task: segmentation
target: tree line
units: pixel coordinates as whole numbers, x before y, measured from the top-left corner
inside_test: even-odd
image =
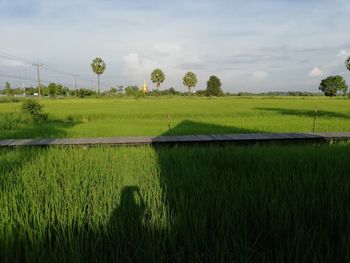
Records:
[[[43,96],[57,97],[58,96],[69,96],[82,97],[96,95],[108,95],[123,94],[123,89],[121,86],[113,87],[109,90],[101,93],[100,88],[100,77],[104,72],[106,68],[106,64],[100,57],[96,57],[91,64],[92,71],[97,74],[97,92],[92,90],[83,88],[74,90],[72,90],[57,83],[51,83],[47,86],[40,86],[40,91]],[[325,96],[331,97],[335,96],[339,93],[343,93],[344,96],[348,90],[346,82],[342,76],[337,75],[335,76],[330,76],[322,80],[318,89],[323,92]],[[158,68],[153,70],[150,77],[152,82],[156,85],[156,91],[147,92],[148,96],[157,95],[184,95],[184,93],[177,91],[173,88],[161,91],[159,89],[161,85],[166,79],[164,72]],[[216,76],[212,75],[207,82],[206,89],[197,91],[195,95],[204,96],[223,96],[224,94],[221,88],[222,84],[220,79]],[[10,96],[20,95],[33,96],[39,93],[39,87],[33,87],[19,88],[12,89],[9,82],[6,82],[4,90],[0,90],[0,94]],[[189,71],[182,77],[183,85],[187,87],[188,91],[187,95],[192,95],[192,88],[196,87],[198,81],[195,73]],[[141,91],[137,86],[129,86],[125,88],[125,95],[130,96],[146,96],[145,92]],[[288,95],[293,96],[299,96],[303,94],[302,92],[288,92]],[[346,59],[345,64],[346,68],[350,71],[350,57]],[[255,94],[253,93],[249,93],[241,92],[237,95],[242,96],[245,94]]]
[[[335,76],[330,76],[322,80],[320,84],[319,89],[323,92],[325,96],[329,96],[330,98],[337,95],[340,91],[344,96],[348,90],[346,82],[342,76],[337,75]],[[215,76],[211,76],[207,82],[207,86],[206,90],[201,90],[196,93],[207,96],[221,96],[224,94],[221,88],[222,84],[219,78]],[[159,68],[154,70],[151,74],[151,81],[156,84],[157,91],[157,95],[159,95],[159,88],[165,80],[165,75],[163,71]],[[197,77],[195,73],[191,72],[187,72],[183,78],[183,83],[188,89],[188,94],[191,95],[191,89],[197,85]],[[98,83],[100,76],[105,71],[106,65],[101,58],[97,57],[91,64],[92,69],[98,76]],[[350,56],[345,62],[346,67],[350,72]]]
[[[208,96],[222,96],[223,92],[221,88],[222,84],[219,78],[215,76],[211,76],[207,82],[207,86],[206,90],[202,92]],[[96,57],[91,64],[92,71],[97,74],[98,80],[98,93],[100,93],[100,77],[104,72],[106,68],[106,63],[100,57]],[[151,74],[151,80],[156,86],[157,91],[157,95],[160,95],[159,90],[160,86],[165,80],[165,74],[161,69],[157,68]],[[191,89],[195,87],[198,81],[196,74],[190,71],[191,72],[187,72],[183,78],[183,83],[188,89],[188,94],[191,95]],[[127,93],[132,92],[132,91],[127,90]],[[133,92],[136,92],[135,89]]]

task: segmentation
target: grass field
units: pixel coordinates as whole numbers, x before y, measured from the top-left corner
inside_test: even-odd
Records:
[[[223,145],[156,147],[74,147],[38,148],[26,147],[0,150],[0,262],[210,262],[350,262],[350,142],[332,144],[279,144],[240,146],[229,144]],[[49,115],[49,122],[33,123],[19,113],[20,103],[0,103],[1,138],[50,137],[84,137],[130,135],[160,135],[202,133],[269,132],[311,131],[312,126],[312,113],[315,106],[321,111],[318,123],[318,131],[350,131],[350,100],[267,98],[238,99],[234,98],[213,99],[199,98],[162,98],[158,99],[42,100]],[[173,114],[172,129],[168,131],[166,113]]]
[[[23,148],[8,150],[1,149],[0,248],[0,261],[61,262],[113,261],[128,262],[231,262],[235,260],[242,262],[344,262],[350,261],[350,190],[349,169],[350,143],[332,145],[307,145],[217,146],[176,147],[172,148],[133,147],[77,148]]]
[[[43,99],[42,102],[45,106],[44,111],[49,114],[49,121],[38,124],[28,122],[20,113],[20,103],[0,103],[0,138],[66,137],[94,137],[160,135],[168,131],[167,113],[172,115],[171,126],[177,128],[172,130],[169,134],[203,134],[226,133],[267,132],[312,132],[314,110],[316,106],[319,111],[319,118],[317,124],[317,131],[350,131],[350,99],[329,99],[321,97],[313,98],[246,98],[190,98],[186,97],[178,98],[170,98],[128,99],[100,99],[68,100],[51,100]],[[199,126],[192,123],[198,123],[207,124]]]

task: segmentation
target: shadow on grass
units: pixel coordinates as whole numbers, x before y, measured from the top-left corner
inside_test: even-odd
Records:
[[[183,135],[193,135],[222,134],[226,134],[249,133],[257,133],[260,131],[256,130],[250,130],[242,128],[230,126],[212,124],[208,123],[197,122],[188,120],[185,120],[180,123],[162,135],[162,136]]]
[[[163,201],[169,212],[168,222],[170,230],[165,238],[166,247],[159,246],[171,261],[185,262],[310,262],[314,260],[321,262],[344,260],[347,256],[347,246],[350,240],[344,237],[343,229],[348,222],[343,220],[344,212],[342,204],[346,198],[339,200],[331,194],[338,188],[326,187],[330,174],[321,169],[315,168],[310,171],[310,167],[317,165],[319,156],[306,153],[307,162],[300,160],[298,147],[283,149],[272,145],[261,149],[257,148],[228,146],[222,145],[206,145],[170,147],[155,146],[160,172],[160,177],[163,194]],[[184,121],[163,136],[181,133],[189,129],[201,132],[211,131],[215,133],[256,133],[256,131],[189,121]],[[346,117],[339,114],[327,112],[327,116]],[[347,186],[346,176],[339,176],[344,181]],[[328,209],[333,209],[333,215],[328,215]],[[284,114],[294,114],[291,110]],[[326,193],[331,195],[324,199]],[[312,201],[312,205],[305,203]]]
[[[1,114],[0,119],[3,123],[0,123],[0,139],[33,138],[43,138],[66,137],[66,130],[74,125],[74,123],[66,123],[58,121],[50,120],[39,122],[35,122],[27,120],[23,121],[17,114],[7,113],[9,114]],[[7,189],[6,185],[11,185],[11,182],[16,183],[17,178],[13,176],[9,177],[9,175],[21,170],[28,163],[37,158],[43,153],[43,149],[24,147],[14,152],[12,149],[0,148],[1,153],[0,164],[0,192]]]
[[[58,138],[66,136],[66,130],[72,127],[78,123],[76,122],[66,122],[58,120],[50,119],[44,121],[36,122],[29,119],[25,117],[20,114],[14,113],[2,113],[0,116],[0,139],[12,139],[47,138]]]
[[[268,111],[275,112],[282,115],[286,115],[304,117],[314,117],[315,111],[313,110],[299,110],[295,109],[277,108],[268,108],[256,107],[255,110],[264,111]],[[350,120],[350,115],[335,112],[327,111],[326,111],[319,109],[318,112],[318,117],[325,118],[338,118],[348,120]]]

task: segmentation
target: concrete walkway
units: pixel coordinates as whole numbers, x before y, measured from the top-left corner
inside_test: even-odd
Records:
[[[125,137],[103,138],[68,138],[46,139],[12,139],[0,140],[0,147],[32,146],[66,146],[75,145],[82,146],[105,145],[145,145],[168,144],[213,143],[221,142],[244,143],[267,142],[279,142],[288,141],[292,142],[297,141],[323,141],[346,140],[350,140],[350,132],[342,132],[338,133],[263,133],[241,134],[211,135],[196,135],[174,136],[158,136],[154,137],[150,136],[144,137]]]

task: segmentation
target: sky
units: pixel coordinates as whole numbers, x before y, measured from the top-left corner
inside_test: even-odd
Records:
[[[155,86],[150,83],[150,73],[155,68],[161,68],[167,77],[161,89],[173,87],[178,90],[185,90],[181,79],[189,70],[197,74],[198,82],[196,89],[204,89],[207,81],[211,75],[217,75],[222,81],[224,91],[234,92],[293,91],[317,91],[321,80],[330,75],[343,75],[350,84],[350,72],[345,69],[344,62],[350,54],[350,36],[349,32],[350,0],[344,0],[178,0],[174,1],[148,0],[98,0],[55,0],[0,0],[0,86],[7,80],[4,75],[13,75],[36,79],[36,72],[33,66],[23,60],[44,63],[41,73],[43,81],[61,82],[67,85],[72,85],[73,81],[72,77],[47,70],[52,69],[79,75],[78,86],[95,87],[95,83],[86,79],[96,80],[96,76],[91,69],[90,64],[93,58],[100,56],[107,63],[106,72],[100,77],[106,90],[109,86],[124,85],[141,85],[145,79],[151,88]],[[19,61],[4,59],[8,54],[20,57]],[[12,78],[14,83],[23,81]]]

